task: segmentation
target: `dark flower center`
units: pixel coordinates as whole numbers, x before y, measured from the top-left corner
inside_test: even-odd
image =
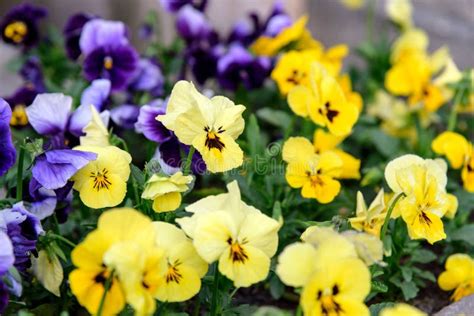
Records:
[[[4,34],[6,38],[10,39],[15,43],[21,43],[28,32],[28,29],[27,24],[21,21],[14,21],[6,26],[4,30]]]
[[[109,173],[107,169],[103,167],[102,171],[95,172],[97,173],[91,172],[90,178],[91,177],[93,178],[94,184],[93,188],[99,191],[102,189],[109,189],[109,186],[113,184],[109,181],[108,174]]]
[[[176,263],[174,265],[168,264],[168,270],[166,276],[166,283],[174,282],[178,284],[179,284],[181,280],[183,277],[181,273],[179,271],[177,267],[180,263]]]
[[[320,290],[317,292],[317,296],[316,299],[321,302],[322,315],[338,315],[343,312],[343,311],[340,305],[335,301],[334,297],[339,294],[339,289],[337,284],[332,287],[332,289],[325,289],[324,291]]]
[[[212,128],[212,131],[209,127],[205,126],[204,131],[208,133],[207,134],[205,142],[205,146],[210,150],[213,148],[215,148],[220,151],[221,151],[225,148],[225,144],[221,141],[219,135],[217,134],[220,134],[224,132],[223,127],[219,127],[216,133]]]
[[[227,242],[230,246],[231,247],[230,251],[230,255],[229,257],[232,261],[233,263],[237,262],[244,263],[248,258],[248,256],[245,251],[242,247],[238,242],[234,242],[230,236],[227,240]]]

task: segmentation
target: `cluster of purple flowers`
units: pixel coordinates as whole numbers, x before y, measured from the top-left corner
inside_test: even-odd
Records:
[[[168,11],[176,14],[176,27],[178,34],[185,40],[186,48],[183,54],[185,60],[184,67],[189,67],[195,79],[200,84],[204,84],[209,78],[216,78],[222,88],[235,91],[240,85],[247,89],[255,89],[261,87],[272,69],[273,62],[270,58],[253,56],[249,51],[249,45],[262,35],[274,36],[279,33],[282,29],[291,25],[292,20],[284,11],[280,2],[276,2],[268,18],[262,21],[256,13],[249,14],[248,18],[241,20],[236,23],[227,37],[219,35],[213,27],[205,14],[207,1],[189,1],[162,0],[161,4]],[[183,69],[184,74],[189,69]]]

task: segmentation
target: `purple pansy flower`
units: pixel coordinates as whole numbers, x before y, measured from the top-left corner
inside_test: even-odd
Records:
[[[172,132],[165,128],[163,124],[155,119],[158,115],[165,114],[166,108],[162,106],[157,106],[145,105],[140,108],[140,112],[135,127],[138,132],[143,133],[146,138],[157,143],[161,143],[171,138],[172,136]]]
[[[0,211],[0,229],[7,234],[12,242],[15,258],[14,265],[19,271],[24,272],[31,266],[30,255],[36,248],[36,243],[39,236],[43,231],[40,221],[36,216],[26,210],[22,202],[19,202],[11,207]]]
[[[148,91],[155,97],[163,95],[164,77],[160,68],[157,63],[150,59],[146,58],[141,58],[138,63],[137,69],[129,86],[130,90],[141,91]]]
[[[72,106],[72,97],[59,93],[49,93],[47,94],[39,94],[30,106],[25,109],[30,123],[35,130],[37,132],[42,135],[50,136],[65,132],[67,127],[68,121]]]
[[[2,314],[5,310],[8,304],[9,298],[8,290],[5,284],[0,280],[0,314]]]
[[[186,55],[187,63],[190,67],[194,77],[199,84],[204,84],[207,79],[215,77],[217,73],[217,61],[222,55],[224,51],[224,47],[220,45],[210,46],[212,42],[205,40],[207,41],[199,41],[189,46],[186,51]]]
[[[39,57],[33,56],[29,57],[20,70],[20,74],[25,81],[27,86],[33,86],[38,93],[45,92],[46,88],[44,82],[43,74],[41,69]]]
[[[190,5],[186,5],[180,9],[177,15],[176,20],[176,28],[180,36],[187,41],[193,41],[193,40],[206,38],[212,33],[213,29],[205,15],[201,12],[195,9]]]
[[[79,42],[84,25],[95,17],[85,13],[78,13],[69,17],[64,28],[63,33],[65,37],[65,45],[67,54],[72,60],[76,60],[81,54],[81,50],[79,44]]]
[[[12,8],[4,17],[0,24],[0,30],[2,38],[5,42],[17,46],[22,46],[26,48],[36,45],[39,40],[39,36],[38,21],[42,18],[46,16],[47,12],[44,8],[35,6],[25,3],[24,4],[20,4]]]
[[[160,144],[158,148],[155,153],[154,158],[158,159],[163,169],[167,173],[173,173],[177,171],[182,167],[184,162],[186,158],[183,159],[181,156],[181,152],[183,152],[185,158],[189,151],[189,146],[183,144],[178,141],[177,137],[173,133],[173,136],[168,140]],[[193,155],[191,163],[191,171],[196,174],[200,174],[204,173],[207,169],[201,155],[197,151]]]
[[[80,169],[87,165],[91,160],[95,160],[98,156],[94,153],[67,149],[59,149],[57,150],[51,150],[43,153],[36,157],[32,170],[32,175],[44,188],[52,190],[64,187],[72,176]]]
[[[114,108],[110,111],[110,117],[115,124],[120,127],[126,129],[133,129],[138,118],[140,112],[140,108],[138,106],[129,104],[125,104]]]
[[[39,93],[33,85],[24,85],[19,88],[10,96],[4,99],[9,103],[12,110],[12,114],[13,118],[10,124],[11,126],[20,127],[28,125],[28,120],[25,112],[26,106],[30,105],[38,94]]]
[[[292,25],[293,21],[292,20],[288,15],[284,14],[279,14],[270,18],[267,23],[264,33],[267,36],[274,37],[280,33],[283,29],[288,27]]]
[[[251,13],[248,18],[239,20],[233,27],[229,36],[228,42],[230,43],[234,42],[238,42],[245,46],[250,45],[260,34],[260,23],[258,15],[255,13]]]
[[[160,0],[162,6],[166,11],[171,12],[176,12],[186,5],[191,5],[195,8],[201,11],[205,10],[207,4],[207,0]]]
[[[226,89],[236,90],[240,83],[247,89],[253,89],[261,87],[264,81],[267,77],[271,68],[271,60],[265,57],[255,57],[249,53],[246,49],[239,45],[233,45],[225,55],[219,59],[217,69],[218,67],[218,80],[221,86]]]
[[[15,164],[16,156],[16,150],[13,145],[11,132],[10,127],[10,122],[12,114],[11,108],[8,103],[4,100],[0,98],[0,176],[2,176]]]
[[[11,242],[10,239],[6,233],[0,228],[0,277],[2,277],[10,268],[13,264],[14,262],[13,247]]]
[[[33,177],[29,182],[29,193],[31,200],[27,207],[30,212],[35,215],[41,220],[52,215],[56,207],[57,201],[55,191],[47,189],[41,186],[41,184]]]
[[[84,62],[84,76],[90,81],[96,79],[101,78],[110,79],[113,90],[121,90],[125,88],[136,70],[138,59],[138,53],[129,43],[126,26],[122,22],[110,21],[99,19],[95,19],[86,23],[83,29],[80,39],[80,44],[81,52],[86,56]]]

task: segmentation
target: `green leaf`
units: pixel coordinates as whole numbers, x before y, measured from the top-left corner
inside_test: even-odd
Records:
[[[413,254],[411,258],[412,263],[413,262],[424,263],[428,263],[434,261],[437,257],[434,253],[429,250],[425,249],[417,249]]]
[[[432,282],[436,282],[436,278],[432,272],[425,270],[423,270],[416,268],[411,269],[413,270],[414,274],[421,278],[428,280]]]
[[[139,187],[143,187],[145,183],[145,177],[143,172],[138,167],[133,164],[131,164],[131,172],[132,176],[135,180],[137,183]]]
[[[419,291],[419,289],[416,284],[412,281],[409,282],[405,281],[401,283],[401,289],[405,300],[409,300],[416,297]]]
[[[269,108],[262,108],[256,112],[257,116],[264,121],[270,124],[283,129],[284,130],[288,129],[290,126],[292,121],[292,117],[287,113],[283,111]]]
[[[291,312],[279,309],[275,307],[265,306],[261,307],[260,307],[251,315],[256,316],[289,316],[293,315]]]
[[[379,152],[386,157],[392,157],[396,155],[399,151],[400,144],[400,140],[388,135],[381,130],[374,128],[369,131],[371,141]]]
[[[45,250],[41,250],[38,254],[38,258],[33,261],[33,270],[35,275],[38,279],[41,284],[50,292],[60,298],[60,286],[63,280],[63,268],[57,256]]]
[[[283,220],[282,214],[282,210],[281,205],[279,201],[276,201],[273,207],[272,218],[278,221]]]
[[[371,316],[378,316],[381,310],[385,309],[383,308],[391,307],[395,305],[395,303],[391,302],[382,302],[384,303],[373,304],[370,306],[369,307],[369,311],[370,309]]]
[[[285,286],[276,275],[273,275],[270,279],[269,285],[270,287],[270,293],[275,300],[277,300],[281,298],[285,291]]]
[[[449,237],[453,240],[465,241],[466,242],[474,246],[474,224],[468,224],[453,232],[451,234]]]
[[[408,282],[412,281],[413,277],[413,271],[411,267],[407,266],[402,266],[401,268],[401,272],[404,280],[407,282]]]
[[[251,156],[255,158],[255,156],[263,152],[263,147],[261,143],[260,130],[257,120],[256,115],[252,114],[247,121],[246,125],[246,129],[245,129],[247,141],[249,145],[249,149]]]
[[[373,292],[386,293],[388,290],[388,286],[381,282],[380,281],[372,280],[371,285],[371,291]]]

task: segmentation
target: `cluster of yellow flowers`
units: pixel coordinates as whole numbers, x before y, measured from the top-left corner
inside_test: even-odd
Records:
[[[100,310],[103,315],[113,315],[119,313],[127,303],[134,308],[137,315],[151,315],[156,309],[156,299],[162,302],[181,302],[189,299],[199,292],[202,278],[208,270],[208,263],[218,262],[218,271],[234,282],[235,287],[247,287],[265,279],[269,273],[271,257],[276,253],[278,242],[278,233],[281,223],[265,215],[253,207],[246,204],[241,200],[237,181],[228,185],[229,193],[207,197],[190,205],[185,209],[194,216],[177,219],[183,230],[165,222],[152,222],[148,217],[133,209],[128,208],[114,209],[104,212],[100,217],[96,229],[88,234],[84,241],[75,248],[72,254],[72,261],[77,268],[70,274],[71,289],[81,305],[85,306],[91,314],[96,314]]]

